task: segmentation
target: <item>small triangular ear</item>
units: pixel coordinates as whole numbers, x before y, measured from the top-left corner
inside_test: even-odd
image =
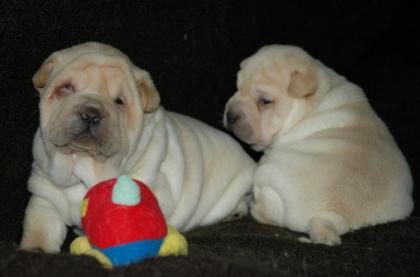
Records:
[[[290,96],[297,98],[301,97],[305,97],[315,93],[318,87],[318,76],[316,71],[313,65],[306,65],[301,69],[295,70],[291,73],[290,80],[287,91]]]
[[[36,90],[41,93],[46,84],[47,83],[51,73],[56,64],[56,59],[57,58],[49,56],[51,57],[47,58],[38,70],[33,76],[32,79],[33,85]]]
[[[160,96],[149,73],[146,71],[136,67],[134,70],[135,79],[137,88],[139,92],[143,110],[145,113],[149,113],[155,111],[158,107],[160,103]]]

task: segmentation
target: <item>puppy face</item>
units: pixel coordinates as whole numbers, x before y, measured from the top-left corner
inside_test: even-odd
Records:
[[[316,91],[318,86],[318,77],[316,69],[312,62],[312,58],[305,52],[299,48],[291,46],[281,46],[277,45],[264,47],[255,54],[242,62],[237,78],[237,91],[229,100],[225,108],[224,121],[225,127],[233,132],[238,138],[251,145],[257,151],[263,150],[272,143],[275,136],[286,128],[292,119],[291,115],[296,112],[295,107],[306,109],[305,104]]]
[[[104,160],[126,150],[130,143],[138,137],[142,131],[143,113],[153,111],[158,107],[160,98],[148,73],[134,66],[124,54],[109,46],[96,43],[86,43],[54,53],[48,58],[34,76],[33,81],[35,88],[41,93],[40,107],[41,119],[40,126],[44,139],[65,154],[76,153],[89,155],[99,160]]]

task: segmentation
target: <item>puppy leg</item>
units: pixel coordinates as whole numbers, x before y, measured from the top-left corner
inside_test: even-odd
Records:
[[[251,216],[260,223],[283,226],[284,210],[284,202],[278,193],[270,187],[265,186],[261,188],[255,185],[254,190],[254,201],[251,205]]]
[[[221,220],[230,220],[239,218],[244,216],[248,213],[249,193],[252,187],[253,169],[246,168],[234,177],[227,188],[217,201],[212,208],[201,222],[201,225],[213,224],[214,223]]]
[[[52,253],[61,251],[59,250],[67,234],[67,228],[61,217],[53,205],[43,198],[33,195],[30,200],[27,207],[24,222],[23,236],[20,245],[21,248],[27,250],[40,250]]]
[[[342,216],[335,212],[322,212],[315,214],[311,219],[309,223],[309,228],[308,232],[311,240],[311,242],[329,245],[337,245],[341,244],[341,240],[339,235],[344,233],[349,230],[349,226],[346,221]]]

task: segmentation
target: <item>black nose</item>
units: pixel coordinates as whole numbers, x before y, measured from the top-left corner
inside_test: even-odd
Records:
[[[227,121],[228,124],[230,125],[234,125],[237,121],[239,117],[239,116],[229,111],[228,111],[226,115]]]
[[[91,107],[89,107],[80,113],[80,115],[81,119],[87,124],[90,126],[90,127],[95,125],[98,124],[101,119],[101,115],[98,109]]]

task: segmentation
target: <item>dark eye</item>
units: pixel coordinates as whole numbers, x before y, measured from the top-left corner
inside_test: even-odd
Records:
[[[261,98],[260,98],[257,103],[259,106],[266,106],[274,102],[272,101],[267,99]]]
[[[59,87],[57,91],[58,95],[67,95],[71,94],[75,92],[75,90],[74,86],[70,83],[65,83]]]
[[[114,103],[118,105],[124,105],[124,102],[121,97],[118,97],[114,99]]]

